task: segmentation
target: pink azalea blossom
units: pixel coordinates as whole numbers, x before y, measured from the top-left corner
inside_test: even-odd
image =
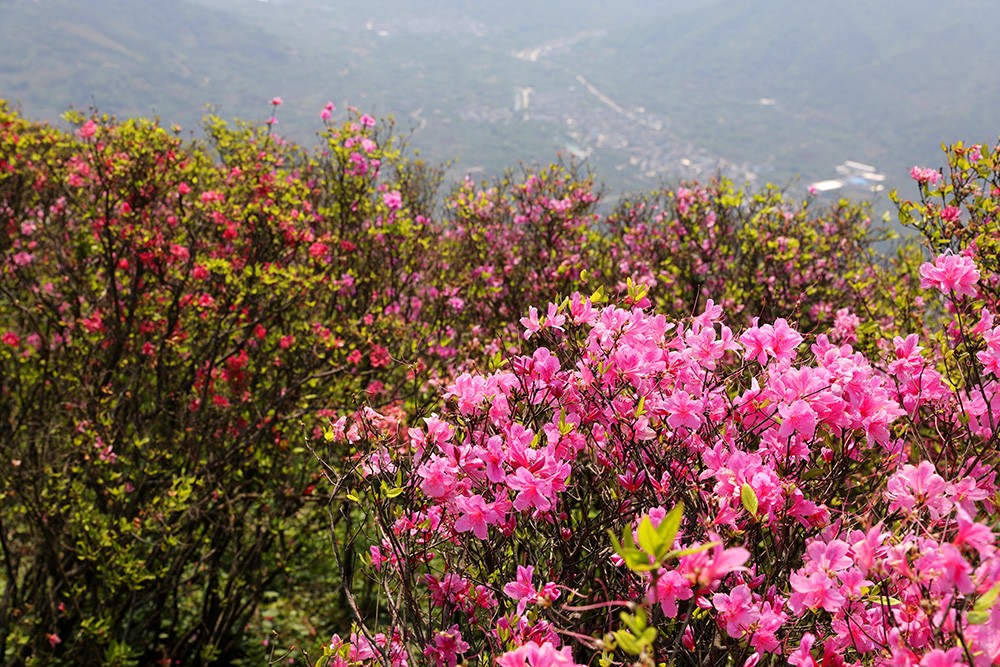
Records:
[[[908,513],[924,508],[928,509],[932,519],[937,519],[951,510],[951,504],[944,494],[947,486],[945,480],[937,474],[933,464],[926,460],[920,462],[918,466],[907,464],[889,478],[886,487],[885,495],[890,502],[889,507],[890,511],[901,510]]]
[[[447,630],[441,630],[436,633],[433,640],[424,650],[424,655],[432,659],[435,667],[457,667],[459,655],[469,651],[470,645],[463,638],[457,625],[453,625]]]
[[[676,618],[678,613],[677,601],[691,599],[694,595],[690,580],[674,570],[661,570],[659,576],[656,580],[656,587],[650,591],[652,603],[660,603],[663,613],[669,618]]]
[[[718,614],[718,618],[723,624],[730,637],[738,638],[743,636],[749,628],[759,617],[754,605],[753,597],[747,585],[739,585],[728,594],[722,593],[715,593],[712,598],[712,603]]]
[[[534,641],[530,641],[525,644],[500,656],[496,660],[498,667],[584,667],[573,660],[571,648],[567,646],[557,649],[552,643],[546,642],[540,645]]]
[[[391,210],[398,210],[402,208],[403,204],[401,195],[399,191],[395,190],[383,194],[383,200],[386,206]]]
[[[487,539],[489,526],[497,523],[503,518],[503,514],[496,509],[495,504],[486,502],[479,493],[469,497],[460,496],[455,499],[455,507],[462,514],[455,524],[456,531],[460,533],[471,531],[478,539],[483,540]]]
[[[79,138],[87,140],[91,138],[96,134],[97,124],[92,120],[88,120],[78,129],[76,133]]]
[[[836,612],[846,603],[846,599],[840,594],[836,581],[823,571],[815,571],[807,576],[794,572],[788,577],[793,591],[788,601],[789,608],[797,615],[802,613],[806,609],[816,610],[821,608],[829,612]]]
[[[817,422],[817,414],[805,400],[799,399],[788,405],[783,403],[778,406],[778,413],[782,421],[779,430],[779,437],[786,438],[796,433],[806,440],[812,439],[815,433]]]
[[[668,413],[667,423],[673,428],[685,428],[691,430],[696,430],[701,426],[703,419],[701,412],[703,408],[703,401],[692,399],[686,391],[680,390],[671,395],[665,402],[663,406]]]
[[[911,167],[910,174],[911,178],[919,184],[923,185],[928,184],[932,186],[936,185],[941,178],[941,174],[936,170],[932,168],[922,168],[917,166]]]
[[[787,660],[789,664],[795,667],[819,667],[817,662],[811,654],[811,651],[816,639],[814,635],[808,632],[803,634],[799,645],[796,650],[789,654]]]
[[[920,266],[921,282],[921,288],[934,288],[947,295],[952,294],[958,296],[967,295],[974,298],[977,293],[976,287],[981,275],[970,257],[945,253],[936,257],[933,263],[926,263]]]

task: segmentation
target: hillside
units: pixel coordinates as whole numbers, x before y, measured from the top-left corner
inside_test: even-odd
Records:
[[[736,160],[771,161],[777,173],[809,173],[851,158],[875,164],[888,174],[901,173],[914,163],[930,160],[943,142],[996,140],[1000,119],[995,111],[1000,100],[1000,85],[992,71],[997,52],[988,28],[1000,19],[1000,4],[970,0],[945,4],[922,1],[803,3],[789,0],[716,2],[670,20],[640,21],[610,31],[600,49],[574,54],[576,66],[592,72],[593,79],[623,100],[659,110],[673,118],[681,132]],[[968,56],[958,56],[953,39],[969,47]]]
[[[661,6],[632,0],[614,5],[570,1],[481,3],[455,0],[377,0],[362,7],[342,0],[175,0],[168,2],[99,0],[83,5],[66,0],[0,0],[0,93],[36,117],[56,119],[69,105],[123,115],[153,115],[195,129],[208,103],[225,116],[264,120],[270,97],[283,96],[278,132],[294,140],[311,144],[320,125],[316,114],[328,100],[396,118],[398,130],[431,162],[457,161],[450,174],[495,173],[519,163],[547,163],[559,155],[586,161],[612,191],[641,189],[682,178],[702,178],[721,170],[738,180],[806,183],[832,176],[833,166],[847,159],[871,163],[891,178],[935,157],[941,141],[992,141],[1000,130],[1000,88],[989,69],[1000,53],[987,31],[1000,19],[1000,5],[984,0],[965,0],[942,7],[926,0],[805,4],[787,0],[688,0]],[[956,68],[954,49],[943,36],[959,40],[971,50]]]

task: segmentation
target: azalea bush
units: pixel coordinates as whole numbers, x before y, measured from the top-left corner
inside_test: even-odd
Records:
[[[0,584],[0,654],[5,664],[246,664],[301,657],[291,650],[335,633],[320,662],[451,664],[476,656],[508,665],[578,662],[777,660],[814,650],[866,663],[906,645],[920,658],[961,636],[975,660],[992,635],[992,526],[983,518],[993,497],[996,348],[995,154],[956,146],[949,175],[918,169],[919,201],[899,205],[931,243],[930,261],[911,243],[890,259],[877,254],[867,207],[844,202],[827,209],[774,190],[746,194],[723,181],[649,194],[601,217],[593,177],[558,164],[444,189],[439,170],[407,157],[390,124],[353,110],[324,109],[316,148],[284,142],[273,118],[258,126],[206,118],[204,139],[190,141],[154,122],[72,113],[66,131],[27,120],[0,104]]]
[[[67,654],[71,662],[145,663],[162,658],[193,664],[233,661],[246,653],[248,627],[313,633],[312,614],[336,606],[336,595],[298,596],[298,589],[331,579],[321,557],[326,513],[313,491],[320,476],[304,447],[327,414],[364,400],[421,411],[428,373],[443,371],[432,353],[422,366],[393,361],[412,358],[434,323],[409,324],[416,272],[428,240],[427,224],[399,189],[408,171],[385,131],[359,115],[326,127],[326,150],[312,157],[263,129],[208,120],[206,144],[189,145],[154,123],[73,116],[74,134],[31,123],[5,110],[0,118],[0,209],[5,231],[0,262],[0,391],[3,456],[0,540],[3,551],[0,653],[10,665]]]
[[[348,635],[338,633],[324,653],[328,664],[454,664],[491,655],[502,665],[604,664],[989,665],[1000,659],[1000,574],[995,525],[1000,329],[993,320],[997,302],[989,245],[994,191],[967,181],[995,179],[994,158],[953,149],[952,180],[966,179],[960,194],[939,185],[940,173],[914,170],[923,199],[902,209],[918,213],[934,254],[919,267],[919,304],[908,335],[874,335],[863,354],[854,347],[859,327],[842,317],[807,337],[782,316],[730,329],[723,308],[708,299],[696,316],[669,319],[651,307],[648,279],[628,280],[624,299],[602,306],[603,293],[569,295],[521,319],[524,341],[491,359],[488,369],[460,374],[444,389],[445,409],[414,426],[368,409],[343,416],[329,430],[328,439],[357,452],[357,467],[330,475],[331,483],[370,515],[369,581],[384,593],[377,609]],[[974,231],[928,233],[966,219]],[[941,218],[934,196],[959,209]]]

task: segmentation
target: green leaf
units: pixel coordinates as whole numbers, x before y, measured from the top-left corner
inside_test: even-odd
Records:
[[[661,556],[671,549],[676,539],[683,517],[683,503],[678,503],[661,521],[657,529],[659,535],[665,548]]]
[[[607,531],[612,543],[613,550],[617,555],[621,556],[623,552],[623,547],[622,543],[612,530],[608,529],[610,530]]]
[[[638,656],[642,653],[642,649],[634,636],[630,632],[623,630],[618,630],[613,633],[613,635],[619,648],[629,654]]]
[[[667,554],[667,557],[674,558],[679,558],[684,556],[706,551],[713,548],[722,542],[714,541],[703,544],[686,548],[681,550],[672,551]]]
[[[647,627],[648,621],[648,614],[643,606],[636,606],[634,615],[627,612],[622,612],[619,617],[625,625],[635,633],[641,633]]]
[[[741,500],[744,508],[756,519],[759,506],[759,502],[756,494],[752,487],[748,483],[744,482],[741,489]]]
[[[649,555],[645,552],[638,549],[627,549],[624,553],[620,554],[624,560],[627,567],[636,572],[651,571],[659,568],[659,563],[650,561]]]
[[[651,646],[655,640],[657,633],[655,628],[648,627],[648,616],[646,610],[641,606],[635,608],[635,614],[624,612],[619,615],[624,628],[613,633],[619,648],[629,654],[638,656],[647,648]]]
[[[1000,582],[998,582],[985,593],[976,600],[973,608],[975,612],[987,612],[993,608],[1000,593]]]
[[[635,571],[650,571],[657,568],[658,565],[650,563],[648,554],[638,548],[635,543],[630,527],[626,526],[623,530],[621,541],[609,530],[615,552],[625,561],[626,566]]]
[[[642,518],[639,524],[637,532],[639,546],[648,554],[655,558],[660,548],[662,541],[657,530],[652,524],[651,518],[647,515]]]
[[[974,625],[982,625],[989,621],[989,611],[976,611],[974,610],[967,613],[966,619],[969,624]]]

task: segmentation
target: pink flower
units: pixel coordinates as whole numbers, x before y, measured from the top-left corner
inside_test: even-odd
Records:
[[[455,508],[463,514],[455,523],[455,530],[460,533],[471,531],[479,540],[486,540],[488,535],[488,526],[498,523],[502,520],[503,514],[495,509],[495,503],[487,504],[481,495],[477,494],[470,497],[460,496],[455,499]]]
[[[434,498],[443,498],[452,492],[457,482],[453,466],[447,459],[436,457],[425,463],[417,469],[417,474],[424,479],[420,485],[421,490],[428,496]]]
[[[532,583],[533,573],[533,566],[519,566],[517,568],[516,580],[508,583],[503,588],[503,592],[509,597],[517,601],[517,615],[522,615],[527,606],[536,602],[538,594]]]
[[[984,524],[976,522],[962,507],[958,507],[956,514],[958,527],[953,543],[957,547],[968,545],[977,551],[982,559],[989,554],[994,543],[994,536],[992,530]]]
[[[525,327],[524,337],[526,340],[539,331],[542,325],[539,319],[538,311],[536,307],[533,306],[529,307],[529,312],[528,316],[520,318],[521,325]]]
[[[317,259],[325,258],[329,252],[329,246],[325,243],[317,241],[310,245],[309,249],[309,253],[312,258]]]
[[[856,332],[861,320],[847,308],[840,308],[836,313],[834,323],[834,332],[839,340],[844,343],[850,344],[857,341]]]
[[[816,413],[805,400],[799,399],[788,405],[783,403],[778,406],[778,413],[782,420],[779,430],[779,437],[786,438],[797,432],[806,440],[812,439],[815,433],[817,418]]]
[[[839,539],[834,539],[828,542],[817,540],[811,541],[807,547],[808,567],[809,571],[823,571],[831,574],[851,567],[854,563],[852,559],[848,554],[851,546]]]
[[[676,618],[678,613],[677,600],[690,600],[693,596],[690,580],[673,570],[667,571],[661,570],[660,576],[657,578],[655,590],[650,590],[651,602],[659,602],[663,613],[669,618]]]
[[[571,648],[566,646],[558,650],[553,644],[546,642],[540,645],[532,640],[521,646],[500,656],[496,660],[498,667],[584,667],[574,662],[572,655]]]
[[[424,651],[425,656],[433,659],[435,667],[456,667],[459,655],[469,650],[470,645],[464,641],[461,632],[456,624],[447,630],[438,631],[434,636],[433,643],[427,646]]]
[[[709,533],[709,539],[716,543],[709,553],[705,551],[685,556],[681,560],[681,570],[687,570],[695,574],[695,583],[701,590],[714,590],[727,575],[733,572],[746,570],[743,564],[749,559],[750,553],[745,548],[739,547],[724,549],[716,534]]]
[[[938,256],[933,263],[926,263],[920,266],[921,281],[920,286],[924,288],[935,288],[947,295],[953,293],[957,296],[966,295],[974,298],[977,292],[976,287],[980,277],[979,272],[971,258],[961,255],[946,253]]]
[[[793,592],[788,601],[789,608],[797,615],[802,613],[806,609],[814,610],[822,608],[829,612],[836,612],[846,603],[846,599],[840,594],[838,584],[825,571],[816,571],[806,576],[794,571],[789,577],[789,579]]]
[[[386,206],[391,210],[397,210],[401,209],[403,204],[401,194],[399,191],[394,190],[386,193],[383,196],[383,200]]]
[[[964,655],[963,649],[960,645],[945,651],[941,649],[933,649],[924,655],[920,662],[920,667],[963,667],[967,664],[963,661]]]
[[[961,216],[961,211],[958,207],[952,206],[946,206],[941,210],[940,215],[941,220],[948,222],[958,222]]]
[[[375,119],[371,116],[366,114],[361,117],[360,120],[361,124],[365,127],[374,127],[376,123]]]
[[[940,173],[936,170],[931,168],[922,168],[917,166],[911,167],[910,175],[912,179],[916,181],[921,185],[929,184],[933,186],[937,184],[941,177]]]
[[[670,413],[667,419],[668,425],[672,428],[686,428],[690,430],[697,430],[703,422],[702,411],[704,406],[702,401],[692,399],[686,391],[680,390],[671,395],[664,403],[664,408]]]
[[[13,264],[18,267],[24,267],[30,264],[34,261],[35,257],[33,254],[25,251],[22,251],[15,254],[12,258]]]
[[[908,514],[921,507],[926,507],[932,519],[936,520],[951,511],[951,503],[945,496],[946,482],[936,471],[934,466],[931,462],[924,460],[917,466],[907,464],[900,470],[890,477],[886,485],[885,496],[890,502],[889,511],[902,510]]]
[[[460,414],[467,416],[473,414],[481,403],[485,400],[486,380],[482,376],[463,373],[457,377],[442,398],[456,398]]]
[[[514,508],[520,511],[531,508],[539,512],[548,511],[553,506],[550,498],[553,494],[552,486],[543,478],[537,476],[525,467],[519,467],[514,474],[507,475],[506,483],[509,488],[519,492],[513,503]]]
[[[270,101],[271,105],[276,107],[282,105],[283,101],[281,97],[275,97]]]
[[[788,655],[787,662],[795,667],[819,667],[816,661],[811,654],[811,650],[815,641],[815,636],[807,632],[802,637],[798,648]]]
[[[772,325],[766,324],[759,327],[755,325],[749,328],[740,336],[739,341],[746,351],[745,358],[755,360],[762,365],[766,364],[768,355],[781,362],[793,359],[796,353],[796,349],[803,339],[801,335],[789,326],[786,320],[779,318]]]
[[[98,125],[92,120],[88,120],[85,124],[78,129],[76,133],[79,138],[84,139],[90,139],[95,135]]]
[[[975,586],[970,577],[972,567],[955,546],[946,543],[934,546],[918,558],[914,564],[922,578],[928,585],[932,593],[936,592],[942,594],[955,590],[965,594],[969,594],[975,591]]]
[[[753,607],[753,597],[747,585],[740,585],[733,589],[730,594],[720,593],[713,594],[712,603],[718,613],[719,620],[723,623],[730,637],[737,638],[742,637],[751,625],[758,619],[759,615]]]
[[[389,351],[383,346],[377,344],[373,345],[369,355],[369,359],[370,363],[373,368],[387,367],[391,361],[391,357]]]

